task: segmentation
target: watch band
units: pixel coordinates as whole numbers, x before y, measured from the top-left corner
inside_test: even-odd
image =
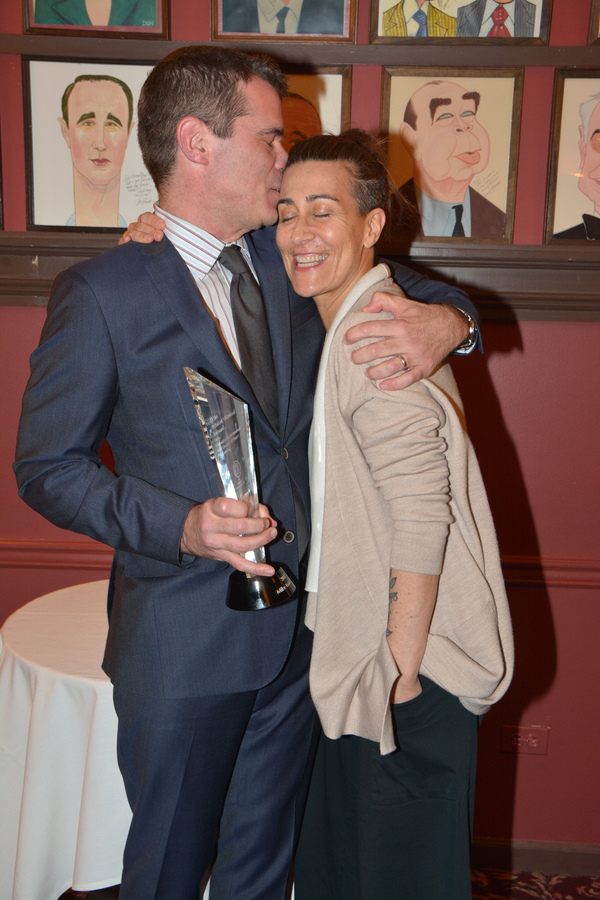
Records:
[[[467,337],[463,341],[453,352],[459,355],[466,355],[472,352],[476,345],[478,334],[478,326],[474,319],[466,312],[458,307],[455,307],[465,318],[468,322],[469,330]]]

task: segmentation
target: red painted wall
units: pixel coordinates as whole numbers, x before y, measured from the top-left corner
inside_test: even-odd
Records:
[[[596,651],[600,626],[599,586],[578,586],[586,559],[597,576],[599,567],[600,425],[597,394],[600,377],[600,324],[524,322],[487,325],[484,331],[486,354],[454,362],[496,522],[501,549],[505,556],[563,561],[562,574],[537,587],[509,586],[516,641],[516,676],[508,695],[486,716],[481,731],[476,833],[481,836],[600,845],[600,780],[597,775],[600,722],[596,694],[600,678],[600,654]],[[21,396],[28,375],[28,356],[37,343],[45,312],[38,308],[0,308],[0,497],[0,620],[31,598],[56,588],[104,577],[108,570],[85,568],[102,556],[72,553],[73,564],[57,553],[60,567],[14,566],[16,542],[35,543],[28,560],[40,560],[40,542],[61,541],[87,549],[87,539],[54,528],[19,501],[10,468]],[[554,72],[547,68],[527,68],[525,73],[514,243],[541,244],[542,238],[549,133]],[[25,187],[23,121],[19,57],[0,56],[0,104],[6,229],[25,230]],[[378,126],[380,66],[355,67],[353,72],[352,123],[375,130]],[[551,40],[553,45],[585,45],[590,0],[554,0]],[[525,756],[499,752],[502,724],[550,725],[549,749],[547,756]],[[176,40],[209,40],[208,0],[172,0],[172,37]],[[0,2],[0,31],[18,33],[22,29],[18,0]],[[368,42],[368,4],[360,0],[358,28],[359,44]]]

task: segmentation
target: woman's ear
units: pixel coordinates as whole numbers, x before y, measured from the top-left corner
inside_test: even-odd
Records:
[[[187,160],[198,165],[207,165],[208,161],[206,152],[209,146],[212,134],[204,122],[196,117],[189,116],[182,119],[178,124],[176,132],[177,141],[181,151]]]
[[[386,215],[383,209],[377,208],[368,213],[366,220],[364,247],[368,249],[373,247],[378,241],[386,221]]]

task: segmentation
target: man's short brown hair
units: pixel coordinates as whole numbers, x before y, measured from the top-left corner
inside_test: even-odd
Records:
[[[164,183],[172,173],[176,157],[177,145],[176,131],[178,123],[188,115],[202,120],[216,136],[222,139],[231,138],[235,119],[247,114],[246,100],[240,90],[240,82],[247,83],[254,78],[259,78],[270,84],[282,98],[287,92],[287,81],[275,61],[265,56],[254,56],[240,51],[202,46],[187,46],[175,50],[159,62],[149,75],[142,89],[138,105],[138,138],[144,162],[157,187]]]

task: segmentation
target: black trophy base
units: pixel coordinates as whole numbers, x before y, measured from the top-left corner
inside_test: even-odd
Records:
[[[297,596],[297,586],[291,576],[281,564],[274,563],[273,565],[276,571],[274,576],[253,576],[235,570],[230,577],[226,605],[233,610],[246,611],[260,610],[279,606],[292,601]]]

